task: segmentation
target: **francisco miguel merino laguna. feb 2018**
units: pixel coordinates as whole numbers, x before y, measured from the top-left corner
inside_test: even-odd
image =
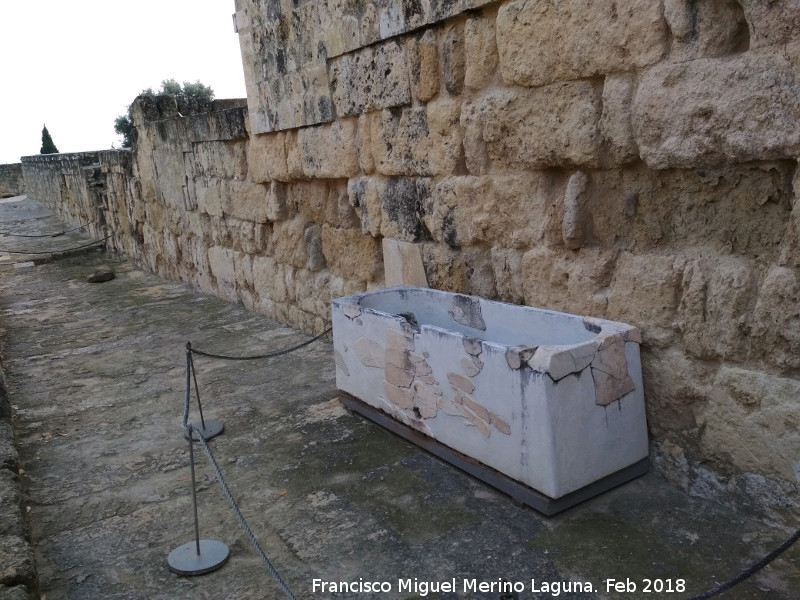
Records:
[[[361,578],[349,582],[312,579],[312,593],[347,593],[351,594],[404,592],[411,593],[424,597],[432,593],[478,592],[519,593],[529,591],[533,593],[548,593],[555,598],[563,593],[575,593],[579,592],[590,593],[597,591],[592,583],[575,581],[545,581],[533,579],[528,582],[499,579],[486,581],[475,579],[460,579],[455,578],[437,581],[427,581],[416,578],[402,578],[395,581],[368,581]]]

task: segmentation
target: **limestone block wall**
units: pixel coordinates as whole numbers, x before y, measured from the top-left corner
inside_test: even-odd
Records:
[[[105,178],[101,171],[98,152],[37,155],[22,157],[22,168],[26,193],[31,197],[40,200],[57,213],[63,220],[76,226],[84,225],[90,233],[99,239],[108,235],[109,231],[106,226],[103,194],[105,185]]]
[[[288,220],[312,218],[332,189],[345,189],[359,223],[346,210],[322,226],[322,252],[329,267],[357,287],[380,285],[378,241],[399,240],[418,244],[431,287],[629,322],[641,328],[649,422],[658,468],[690,492],[722,498],[738,492],[776,507],[797,506],[800,471],[800,284],[799,226],[800,84],[800,8],[792,0],[637,1],[520,0],[446,3],[373,2],[264,2],[236,0],[236,18],[247,82],[251,135],[247,148],[248,176],[253,182],[285,190]]]
[[[16,195],[23,194],[25,190],[21,163],[16,163],[12,164],[0,164],[0,197],[7,195]]]

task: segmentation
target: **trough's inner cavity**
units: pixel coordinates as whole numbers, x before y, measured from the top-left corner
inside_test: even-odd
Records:
[[[481,302],[478,298],[457,294],[449,294],[445,301],[439,296],[426,293],[422,288],[391,288],[363,295],[358,302],[359,306],[389,315],[396,315],[405,318],[415,329],[428,326],[504,346],[572,345],[593,340],[597,335],[597,329],[585,323],[582,317],[542,309],[532,312],[531,308],[498,302]]]

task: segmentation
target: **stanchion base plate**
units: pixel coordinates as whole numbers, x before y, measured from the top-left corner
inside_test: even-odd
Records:
[[[200,552],[198,556],[196,541],[187,542],[171,551],[167,558],[168,568],[174,573],[185,576],[191,576],[200,575],[212,572],[223,566],[229,558],[229,547],[224,543],[218,540],[200,539]]]
[[[223,433],[224,429],[224,423],[218,420],[205,420],[205,427],[202,427],[201,423],[193,423],[191,424],[200,431],[204,439],[207,441]],[[197,433],[192,431],[192,441],[198,441]],[[184,431],[184,436],[188,441],[190,437],[188,431]]]

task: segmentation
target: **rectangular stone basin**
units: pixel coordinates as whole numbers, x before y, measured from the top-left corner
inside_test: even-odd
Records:
[[[400,286],[338,298],[331,303],[337,384],[345,404],[539,510],[552,514],[648,471],[648,443],[639,351],[640,333],[636,328],[622,323],[509,304],[426,288]]]

